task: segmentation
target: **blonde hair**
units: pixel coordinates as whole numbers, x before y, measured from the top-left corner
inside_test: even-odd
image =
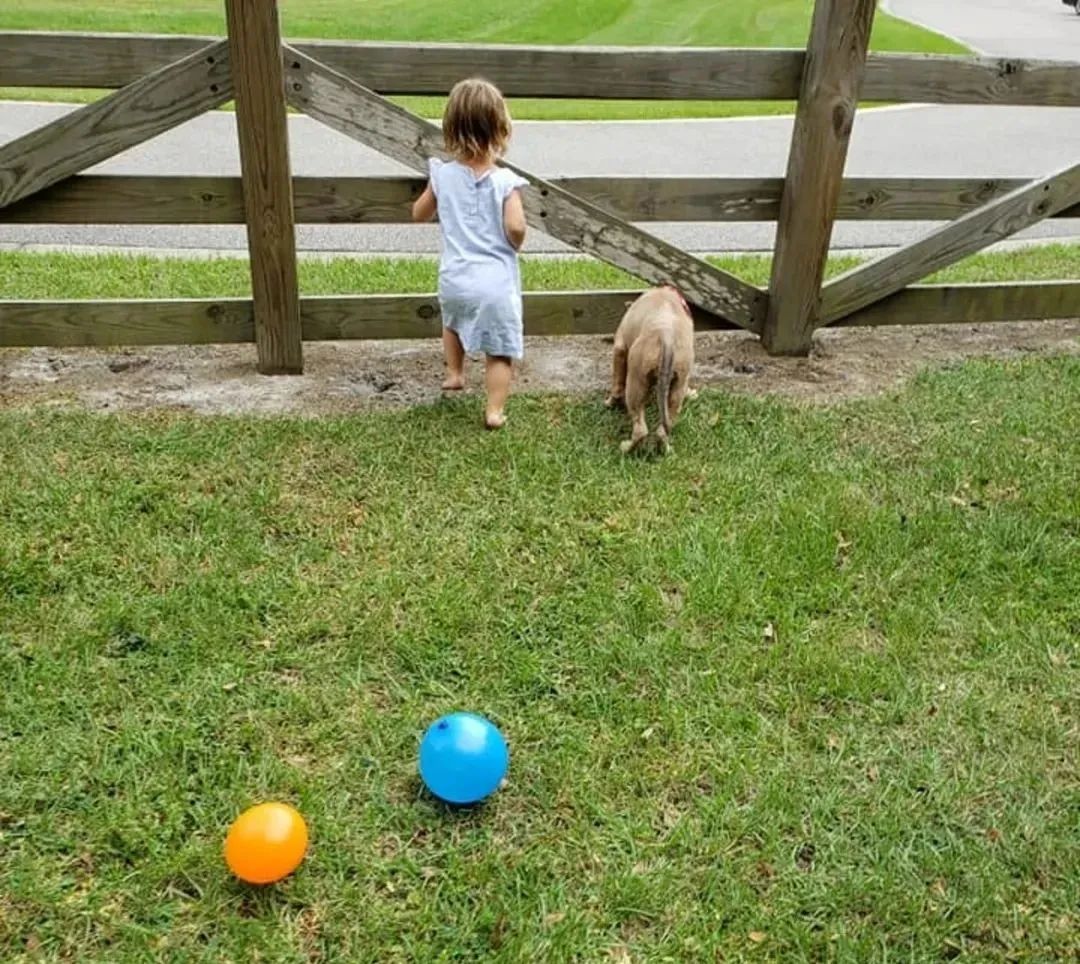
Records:
[[[508,147],[512,131],[512,123],[508,108],[499,89],[485,79],[473,78],[459,82],[452,90],[444,113],[442,126],[445,146],[456,158],[463,160],[483,160],[502,156]]]

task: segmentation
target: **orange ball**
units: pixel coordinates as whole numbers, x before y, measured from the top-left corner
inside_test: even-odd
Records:
[[[292,873],[302,861],[308,844],[308,831],[303,817],[293,808],[285,804],[271,802],[255,806],[242,813],[230,827],[224,846],[224,857],[229,868],[239,879],[252,884],[269,884],[280,880]]]

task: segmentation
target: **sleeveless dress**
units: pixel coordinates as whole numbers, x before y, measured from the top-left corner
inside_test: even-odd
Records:
[[[431,185],[436,198],[442,241],[439,276],[439,297],[443,325],[456,332],[466,352],[521,359],[524,349],[521,284],[517,253],[506,238],[503,219],[504,204],[511,193],[529,182],[504,168],[494,168],[479,176],[460,162],[429,161]]]

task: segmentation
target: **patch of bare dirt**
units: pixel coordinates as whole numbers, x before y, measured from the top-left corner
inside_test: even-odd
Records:
[[[311,343],[305,346],[305,375],[297,377],[264,377],[255,372],[254,346],[194,346],[115,350],[81,349],[0,349],[0,407],[51,405],[102,411],[184,410],[199,414],[318,415],[431,403],[439,397],[442,374],[441,346],[435,341]],[[775,395],[815,405],[888,392],[918,370],[969,358],[1080,353],[1080,320],[1021,324],[824,331],[820,335],[809,359],[769,358],[755,337],[741,333],[698,333],[696,383],[752,394]],[[611,337],[530,338],[516,385],[517,392],[600,393],[608,388]],[[481,370],[473,365],[473,384],[480,387]]]

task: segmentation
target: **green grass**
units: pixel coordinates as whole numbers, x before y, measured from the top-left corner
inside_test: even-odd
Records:
[[[922,377],[894,397],[817,410],[705,391],[676,427],[676,456],[658,461],[618,456],[624,421],[593,401],[517,397],[506,433],[483,434],[469,400],[396,413],[323,420],[198,419],[172,415],[106,417],[48,412],[0,414],[0,957],[5,961],[361,961],[1066,960],[1077,951],[1079,894],[1080,489],[1080,359],[962,365]],[[511,783],[484,808],[452,813],[420,793],[414,769],[418,735],[432,718],[456,707],[481,711],[502,725],[512,745]],[[219,854],[225,827],[244,806],[270,797],[298,804],[312,826],[313,852],[295,877],[271,890],[252,891],[228,879]]]
[[[650,44],[692,46],[805,47],[812,5],[806,0],[754,0],[704,5],[697,0],[593,0],[586,4],[573,0],[479,0],[466,4],[434,4],[424,0],[282,0],[283,29],[292,37],[406,41],[443,41],[554,44]],[[217,34],[224,33],[224,7],[220,0],[189,0],[176,6],[148,0],[122,0],[97,6],[81,0],[7,0],[0,16],[0,29]],[[521,119],[629,119],[686,116],[727,116],[790,111],[790,103],[757,103],[569,102],[524,100],[513,103],[514,114]],[[878,12],[871,44],[875,50],[958,54],[965,49],[944,37]],[[405,99],[412,108],[433,117],[441,114],[441,101],[428,98]],[[33,91],[31,97],[86,100],[90,93]]]
[[[122,255],[98,255],[38,254],[0,251],[0,299],[41,299],[68,298],[240,297],[250,295],[250,277],[247,262],[239,259],[184,260]],[[306,259],[300,261],[301,290],[308,295],[364,293],[418,293],[436,290],[438,265],[433,259],[405,258],[341,259],[326,260]],[[968,283],[1013,280],[1080,279],[1080,245],[1057,244],[975,256],[928,279],[940,283]],[[522,265],[523,284],[528,290],[562,290],[640,287],[642,283],[609,266],[583,259],[524,258]],[[768,284],[770,260],[766,257],[738,256],[710,259],[715,263],[757,285]],[[858,263],[857,258],[842,256],[831,259],[827,270],[831,276]]]
[[[752,0],[748,3],[705,6],[695,0],[643,0],[634,4],[621,0],[595,0],[587,5],[571,0],[477,0],[467,5],[436,6],[421,0],[370,0],[364,4],[342,0],[281,0],[283,31],[291,37],[407,41],[471,41],[487,43],[527,43],[632,44],[802,47],[806,41],[812,4],[806,0]],[[190,34],[222,34],[225,28],[224,4],[216,0],[189,0],[175,7],[146,0],[116,0],[106,5],[90,5],[78,0],[7,0],[0,22],[3,29]],[[874,37],[879,49],[942,52],[956,49],[949,40],[879,12]]]

